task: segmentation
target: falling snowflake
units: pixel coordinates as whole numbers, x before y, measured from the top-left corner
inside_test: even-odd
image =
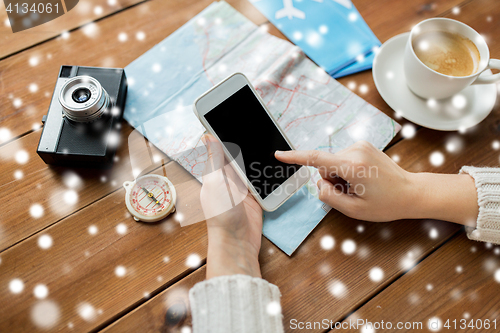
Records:
[[[329,235],[326,235],[322,237],[320,243],[321,247],[325,250],[330,250],[334,248],[335,242],[333,237]]]
[[[437,229],[433,228],[432,228],[429,233],[429,237],[432,239],[436,239],[438,237],[438,233]]]
[[[359,90],[361,94],[365,94],[367,93],[369,89],[367,85],[365,84],[363,84],[359,86]]]
[[[144,40],[146,36],[144,32],[140,31],[136,33],[136,39],[140,41]]]
[[[9,288],[12,293],[17,294],[21,293],[24,289],[24,285],[23,281],[17,278],[12,280],[11,280],[9,284]]]
[[[16,108],[20,108],[22,105],[22,100],[19,98],[15,98],[13,101],[13,106]]]
[[[394,162],[398,163],[400,162],[400,158],[399,155],[395,154],[391,157]]]
[[[80,316],[80,317],[86,321],[92,321],[94,318],[95,320],[96,312],[92,305],[86,302],[82,303],[80,303],[77,307],[77,312]]]
[[[384,275],[384,273],[382,269],[378,267],[375,267],[371,269],[369,273],[369,278],[374,282],[379,282],[383,279]]]
[[[127,226],[123,223],[121,223],[117,225],[116,228],[117,233],[122,235],[127,233]]]
[[[99,33],[99,29],[98,25],[92,22],[90,23],[89,23],[84,26],[83,26],[82,30],[85,35],[90,38],[96,38]]]
[[[452,12],[454,15],[458,15],[460,12],[460,8],[458,7],[454,7],[452,8]]]
[[[5,128],[0,128],[0,143],[5,142],[11,139],[11,133],[9,129]]]
[[[198,268],[201,263],[201,259],[199,255],[197,254],[190,254],[187,258],[186,262],[186,266],[190,267],[191,268]]]
[[[357,228],[357,232],[359,233],[363,233],[364,231],[364,226],[362,225],[358,225]]]
[[[33,56],[31,57],[30,57],[29,61],[29,65],[33,67],[38,65],[39,63],[39,58],[37,56]]]
[[[463,272],[463,267],[459,265],[460,266],[457,266],[455,270],[456,270],[456,272],[460,274],[461,273]]]
[[[153,63],[152,70],[153,72],[157,73],[161,72],[162,68],[160,64],[159,63],[155,63],[154,65]]]
[[[410,139],[414,137],[416,133],[416,129],[414,125],[410,124],[406,124],[402,126],[401,132],[402,136],[406,139]]]
[[[38,246],[42,249],[49,249],[53,244],[53,240],[51,236],[46,234],[42,235],[38,238]]]
[[[16,170],[14,173],[14,178],[17,180],[21,179],[22,177],[23,179],[23,175],[24,175],[22,171],[20,170]]]
[[[356,248],[356,244],[353,240],[347,239],[342,243],[341,248],[344,253],[344,254],[349,255],[355,252]]]
[[[353,81],[352,81],[348,83],[347,86],[350,90],[354,90],[356,87],[356,83]]]
[[[118,34],[118,39],[120,42],[124,42],[127,41],[128,37],[126,33],[122,32]]]
[[[431,98],[432,99],[428,99],[426,104],[428,104],[426,105],[430,108],[435,108],[437,106],[437,102],[436,100]]]
[[[42,216],[43,216],[44,211],[43,207],[39,204],[33,204],[30,208],[30,213],[33,218],[39,218]]]
[[[431,154],[429,158],[432,165],[436,167],[441,166],[444,162],[444,155],[440,152],[436,151]]]
[[[92,226],[89,226],[88,230],[89,234],[93,235],[97,234],[98,230],[98,228],[94,225],[90,225]]]
[[[298,41],[302,40],[303,36],[303,34],[299,31],[297,31],[292,34],[292,38],[296,41]]]
[[[76,189],[80,188],[83,184],[83,181],[79,175],[72,171],[68,171],[63,174],[62,179],[65,186],[71,189]]]
[[[68,190],[64,192],[63,197],[64,202],[69,205],[73,205],[77,203],[78,199],[78,195],[76,191],[72,190]]]
[[[467,100],[464,95],[458,94],[452,97],[452,105],[457,109],[464,109],[467,104]]]
[[[29,158],[29,154],[24,150],[19,150],[15,155],[15,159],[17,163],[21,164],[25,164],[28,162]]]
[[[272,316],[275,316],[281,314],[281,307],[279,303],[280,302],[273,301],[269,303],[266,308],[268,314]]]
[[[38,327],[42,329],[47,330],[53,328],[58,322],[60,318],[60,310],[58,305],[54,301],[50,300],[43,300],[43,301],[36,302],[31,311],[31,318],[33,323]]]
[[[94,9],[94,14],[97,15],[101,15],[103,12],[103,8],[100,6],[96,6]]]
[[[126,275],[126,268],[123,266],[117,266],[115,269],[115,275],[118,277],[122,277]]]
[[[167,256],[166,255],[163,259],[164,264],[165,263],[168,263],[170,260],[171,259]]]
[[[48,295],[48,289],[46,285],[42,284],[37,284],[39,285],[36,285],[33,292],[34,292],[34,296],[39,299],[45,299]]]
[[[341,298],[345,296],[346,294],[346,288],[344,284],[342,282],[338,281],[334,281],[330,284],[329,289],[329,290],[333,296],[337,298]]]
[[[500,283],[500,269],[497,269],[494,274],[494,278],[496,282]]]
[[[38,91],[38,85],[35,83],[31,83],[28,88],[30,89],[28,90],[32,93],[34,93]]]
[[[192,332],[191,328],[187,326],[184,326],[182,327],[180,332],[183,333],[190,333]]]
[[[442,323],[441,319],[437,317],[433,317],[428,320],[427,326],[430,331],[436,332],[441,330],[443,324]]]
[[[433,290],[433,285],[431,284],[427,284],[426,287],[427,290],[429,291]]]

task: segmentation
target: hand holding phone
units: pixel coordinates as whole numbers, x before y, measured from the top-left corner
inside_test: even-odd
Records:
[[[267,211],[274,211],[296,192],[309,180],[310,176],[308,168],[303,166],[286,164],[277,160],[274,155],[276,150],[286,151],[292,150],[293,146],[268,110],[258,94],[244,75],[240,73],[235,73],[218,84],[197,99],[194,104],[194,112],[210,134],[222,142],[224,153],[229,162],[243,182],[263,209]]]

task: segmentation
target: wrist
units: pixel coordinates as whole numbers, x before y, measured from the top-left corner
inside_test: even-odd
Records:
[[[246,241],[238,239],[224,231],[219,229],[211,230],[209,227],[208,234],[207,272],[207,279],[218,276],[239,274],[248,275],[254,277],[261,277],[260,268],[258,260],[259,251]]]
[[[471,226],[475,226],[478,213],[477,192],[473,179],[467,175],[423,173],[409,173],[409,177],[411,185],[411,193],[408,197],[408,212],[406,218],[415,219],[434,219],[448,221]]]

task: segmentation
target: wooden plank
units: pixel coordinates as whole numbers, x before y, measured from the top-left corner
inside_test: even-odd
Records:
[[[40,126],[41,116],[47,113],[60,65],[72,65],[114,67],[124,67],[169,35],[210,4],[212,0],[181,0],[176,1],[149,1],[97,22],[92,27],[95,29],[81,28],[71,32],[68,39],[59,37],[8,58],[0,62],[1,84],[2,93],[0,97],[0,129],[11,132],[9,136],[14,138]],[[249,2],[240,0],[230,0],[229,3],[239,10],[243,11],[248,18],[259,25],[267,20]],[[117,37],[122,33],[127,36],[127,41],[123,42]],[[144,32],[144,39],[136,39],[139,32]],[[38,65],[30,67],[30,61]]]
[[[59,35],[64,32],[69,31],[93,21],[106,17],[133,5],[145,1],[143,0],[117,0],[113,1],[93,0],[80,0],[76,7],[58,18],[39,26],[23,31],[12,33],[4,3],[0,3],[0,42],[2,46],[0,50],[0,60],[12,54]]]
[[[200,183],[175,162],[170,162],[164,169],[178,191],[177,212],[160,223],[149,224],[134,222],[124,204],[124,189],[117,191],[75,213],[40,233],[3,252],[1,256],[0,285],[0,332],[20,331],[35,332],[49,329],[53,331],[66,330],[73,327],[78,331],[88,331],[126,312],[144,301],[150,293],[154,295],[158,290],[189,273],[199,258],[201,264],[207,249],[206,228],[205,223],[198,223],[182,228],[176,220],[181,214],[202,221],[203,217],[199,200]],[[39,283],[48,288],[48,296],[42,300],[36,298],[40,291],[33,291]],[[22,292],[16,293],[16,278],[23,282]],[[158,170],[154,173],[163,174],[163,170]]]
[[[2,215],[8,218],[0,219],[0,252],[6,248],[39,231],[97,200],[122,187],[124,181],[134,179],[133,169],[143,171],[155,163],[151,160],[143,137],[137,137],[131,133],[136,133],[129,125],[125,125],[121,132],[121,144],[115,157],[116,161],[112,167],[107,169],[89,169],[49,166],[43,162],[36,152],[41,130],[33,132],[0,148],[0,163],[2,171],[0,175],[0,200],[2,204]],[[168,157],[157,149],[152,147],[155,156],[159,163],[169,161]]]
[[[182,333],[184,328],[192,326],[188,292],[195,284],[204,280],[206,275],[206,264],[195,271],[145,303],[132,311],[119,320],[102,330],[102,332],[115,332],[119,333],[132,332],[159,332]]]
[[[463,232],[430,256],[346,319],[346,321],[360,319],[374,323],[384,321],[387,328],[387,321],[395,327],[398,322],[420,323],[425,331],[429,331],[429,320],[435,323],[437,317],[441,325],[449,324],[450,328],[440,327],[440,331],[481,332],[498,332],[500,324],[498,319],[499,311],[500,293],[496,292],[498,290],[500,261],[498,255],[500,251],[499,247],[469,240]],[[413,332],[417,330],[408,328],[397,332]],[[490,323],[490,329],[485,329],[484,324],[487,319]],[[483,327],[477,327],[481,320]],[[359,332],[359,329],[345,331]],[[492,321],[496,320],[496,326]],[[385,331],[381,329],[376,331]]]

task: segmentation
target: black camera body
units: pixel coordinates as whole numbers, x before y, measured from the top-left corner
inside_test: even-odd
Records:
[[[42,118],[44,125],[37,150],[38,155],[48,164],[95,167],[105,167],[111,165],[120,139],[119,135],[127,91],[127,80],[123,69],[71,66],[61,66],[59,74],[47,115]]]

